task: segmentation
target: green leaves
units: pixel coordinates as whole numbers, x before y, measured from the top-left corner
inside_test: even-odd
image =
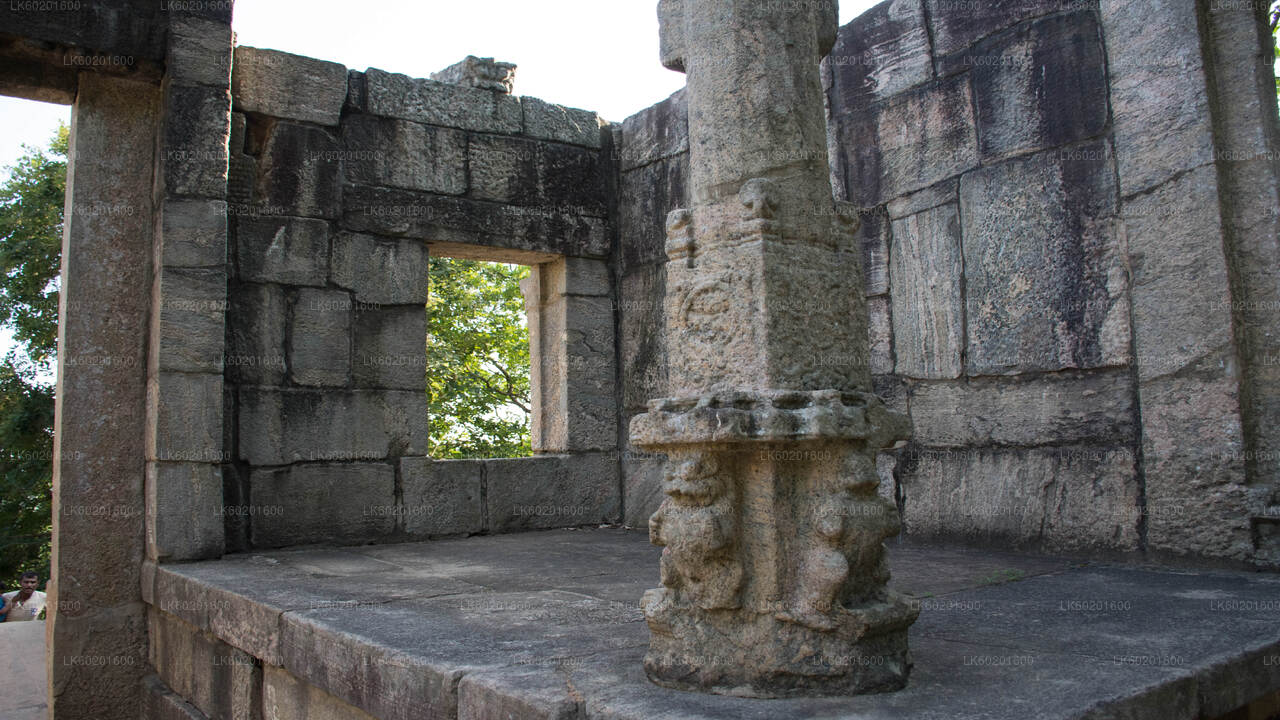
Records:
[[[521,457],[530,455],[530,366],[528,333],[519,281],[528,275],[529,267],[453,259],[430,258],[429,280],[427,376],[430,399],[430,455],[439,458]]]

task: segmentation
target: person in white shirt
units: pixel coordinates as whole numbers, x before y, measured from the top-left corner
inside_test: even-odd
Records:
[[[24,572],[20,578],[20,590],[10,592],[2,595],[4,605],[0,609],[0,613],[7,622],[36,620],[41,618],[45,611],[46,601],[46,593],[36,590],[39,583],[39,575],[34,572]]]

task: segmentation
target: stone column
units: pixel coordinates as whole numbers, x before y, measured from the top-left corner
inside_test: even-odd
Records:
[[[652,634],[645,666],[651,680],[668,687],[762,697],[860,693],[900,689],[910,670],[906,633],[918,610],[885,588],[889,575],[882,542],[900,530],[895,507],[877,494],[876,451],[908,436],[909,420],[888,410],[871,392],[867,321],[853,207],[832,200],[819,62],[832,46],[837,28],[835,0],[762,3],[755,0],[663,0],[660,4],[663,64],[688,74],[692,208],[672,210],[668,218],[665,311],[673,398],[652,400],[629,428],[636,447],[669,454],[664,503],[650,521],[651,540],[662,547],[661,587],[646,593],[642,603]]]

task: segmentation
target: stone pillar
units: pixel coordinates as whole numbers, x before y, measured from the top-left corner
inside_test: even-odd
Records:
[[[819,63],[835,41],[836,2],[759,3],[752,0],[663,0],[659,7],[664,65],[688,73],[692,208],[671,211],[668,220],[665,309],[672,398],[654,400],[629,426],[633,446],[669,454],[664,503],[650,521],[651,540],[662,547],[661,587],[646,593],[642,603],[652,634],[645,665],[650,679],[667,687],[761,697],[844,694],[892,690],[904,687],[910,667],[906,633],[918,610],[890,591],[883,542],[900,530],[896,508],[877,494],[876,451],[908,436],[909,420],[890,411],[871,392],[866,311],[853,207],[832,200]]]
[[[140,568],[144,558],[144,441],[146,414],[148,311],[152,255],[152,181],[160,96],[154,86],[84,71],[73,110],[62,255],[54,457],[51,610],[47,627],[50,718],[136,718],[140,685],[147,666],[146,614],[141,595]]]

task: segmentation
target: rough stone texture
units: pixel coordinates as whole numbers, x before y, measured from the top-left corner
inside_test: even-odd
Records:
[[[218,200],[167,200],[162,204],[161,249],[159,263],[167,267],[225,267],[228,255],[227,249],[228,213],[226,201]]]
[[[231,98],[225,87],[187,86],[166,82],[164,86],[163,148],[159,158],[164,190],[174,196],[221,199],[225,197],[228,175],[228,156],[227,145],[230,126]]]
[[[1078,445],[1043,449],[1017,449],[908,450],[899,454],[898,482],[905,498],[903,520],[912,536],[964,538],[1064,550],[1098,547],[1130,551],[1139,548],[1140,492],[1134,455],[1128,448],[1103,445]],[[985,478],[985,482],[972,482],[970,478]]]
[[[377,537],[390,535],[396,524],[395,482],[393,466],[386,464],[364,463],[306,464],[278,470],[254,470],[250,482],[250,507],[257,511],[252,521],[252,540],[255,547],[277,547],[320,542],[361,543]]]
[[[342,107],[347,95],[347,69],[341,65],[278,51],[238,45],[235,50],[231,87],[237,111],[253,113],[331,126],[338,125]]]
[[[1108,124],[1108,87],[1104,52],[1096,13],[1091,9],[1032,23],[1011,36],[1002,36],[974,47],[965,58],[975,60],[972,78],[980,150],[984,163],[1035,150],[1064,145],[1099,135]]]
[[[77,140],[67,170],[67,213],[61,271],[61,303],[83,310],[60,317],[53,474],[53,576],[48,593],[60,602],[48,621],[49,711],[60,716],[131,720],[137,715],[146,654],[145,614],[139,593],[139,568],[145,556],[143,497],[147,438],[162,421],[147,411],[146,347],[153,223],[152,209],[155,129],[160,109],[159,92],[144,84],[85,72],[73,112]],[[89,674],[72,664],[74,657],[122,658]],[[102,206],[132,208],[134,212],[76,213],[74,208]]]
[[[620,180],[619,196],[626,199],[619,209],[619,233],[621,249],[621,272],[629,273],[641,266],[659,264],[666,261],[664,246],[666,239],[665,227],[667,214],[673,207],[686,207],[689,199],[688,175],[688,153],[683,153],[666,160],[656,161],[637,170],[623,173]]]
[[[151,378],[147,386],[147,407],[155,422],[146,432],[147,459],[169,462],[215,462],[221,460],[222,448],[222,398],[223,378],[221,374],[206,374],[162,372]]]
[[[469,55],[461,61],[442,70],[431,74],[430,79],[434,81],[483,89],[509,94],[513,91],[517,66],[511,63],[497,62],[493,57],[481,58]]]
[[[966,175],[961,182],[961,214],[963,218],[965,288],[968,336],[967,371],[972,375],[1124,365],[1130,357],[1129,309],[1125,258],[1116,233],[1114,172],[1107,143],[1098,143],[1009,162]]]
[[[375,720],[372,716],[302,681],[280,668],[268,666],[263,671],[263,720]]]
[[[627,450],[622,456],[624,525],[630,528],[647,528],[649,519],[657,512],[664,498],[661,481],[665,470],[666,455],[632,450]]]
[[[541,455],[530,458],[498,459],[484,462],[488,503],[487,512],[490,531],[497,532],[590,525],[619,521],[620,506],[617,453],[585,453],[570,455]]]
[[[206,462],[148,462],[146,473],[146,504],[148,557],[160,561],[175,561],[221,557],[225,547],[223,515],[220,511],[223,506],[223,480],[219,465]]]
[[[343,223],[345,229],[394,237],[416,238],[436,244],[477,245],[533,254],[535,263],[550,260],[552,254],[603,258],[608,256],[610,243],[604,219],[583,216],[572,210],[515,207],[460,198],[446,197],[404,190],[348,186],[345,192]]]
[[[200,84],[224,88],[228,86],[232,67],[233,35],[229,24],[221,21],[190,17],[173,17],[169,24],[169,36],[165,64],[168,76],[172,81],[182,84]]]
[[[623,409],[641,409],[649,398],[669,396],[667,381],[667,355],[663,341],[665,335],[662,298],[664,285],[664,274],[661,268],[651,267],[637,271],[622,278],[619,286],[622,400]]]
[[[352,369],[351,327],[353,308],[350,294],[345,292],[305,288],[298,291],[291,305],[288,341],[288,366],[291,379],[299,385],[343,387],[348,383]]]
[[[599,148],[602,144],[602,128],[604,121],[594,112],[561,106],[530,97],[523,97],[522,101],[524,133],[530,137],[550,140],[593,148]]]
[[[267,215],[286,215],[333,219],[342,215],[342,147],[329,132],[313,126],[281,121],[270,125],[268,135],[257,163],[258,175],[254,195],[258,207]]]
[[[1143,381],[1174,374],[1232,342],[1232,303],[1222,245],[1205,239],[1220,236],[1221,229],[1216,176],[1212,168],[1202,168],[1146,194],[1127,200],[1122,209],[1132,275],[1134,352],[1139,378]]]
[[[507,134],[519,134],[523,127],[523,116],[520,99],[501,93],[420,79],[413,79],[401,74],[393,74],[371,68],[364,73],[363,104],[362,109],[370,113],[428,124],[469,130]]]
[[[891,225],[883,207],[860,212],[859,234],[862,251],[862,264],[864,276],[864,291],[867,297],[888,294],[890,285],[889,270],[889,251],[891,240]]]
[[[893,330],[897,372],[905,376],[921,378],[956,378],[962,373],[961,354],[964,348],[964,313],[961,271],[961,232],[958,205],[947,204],[893,222],[893,235],[890,266]]]
[[[421,304],[398,307],[357,307],[354,322],[354,343],[351,367],[356,386],[425,391],[426,381],[427,312]]]
[[[1163,7],[1164,20],[1157,29],[1150,26],[1150,5],[1140,0],[1100,0],[1099,7],[1109,63],[1113,121],[1121,192],[1125,197],[1147,190],[1180,173],[1212,162],[1214,150],[1195,0],[1172,0]]]
[[[437,460],[421,457],[400,459],[400,475],[403,488],[403,530],[413,536],[436,536],[480,533],[484,527],[482,491],[485,462],[477,460]]]
[[[225,364],[229,382],[253,385],[282,385],[287,371],[285,350],[286,322],[289,314],[285,291],[278,285],[243,284],[236,286],[230,297],[227,321],[229,332]]]
[[[1019,446],[1066,443],[1111,442],[1134,437],[1137,427],[1134,385],[1129,373],[1069,374],[1031,379],[975,379],[958,383],[919,383],[910,390],[915,442],[926,446],[959,448],[984,445]]]
[[[396,119],[357,114],[348,116],[342,123],[342,136],[345,179],[349,182],[404,188],[451,195],[460,195],[467,191],[467,136],[461,131],[434,127]]]
[[[153,311],[152,320],[156,325],[151,350],[156,356],[156,367],[162,371],[195,372],[221,372],[223,365],[227,287],[225,266],[214,269],[194,269],[164,268],[162,275],[156,279],[154,297],[159,300],[159,307]]]
[[[968,75],[959,75],[899,95],[859,113],[839,116],[839,150],[836,171],[845,178],[850,202],[861,207],[872,207],[909,192],[928,187],[978,166],[977,141]]]
[[[257,717],[261,701],[262,670],[250,655],[219,640],[169,613],[152,608],[148,614],[149,633],[151,637],[151,663],[167,687],[201,713],[201,717],[252,720]]]
[[[426,304],[428,297],[428,252],[425,244],[415,240],[400,240],[369,235],[343,232],[334,237],[330,280],[333,284],[352,291],[357,302],[379,305]]]
[[[205,715],[172,692],[157,676],[152,675],[143,680],[140,715],[143,720],[207,720]]]
[[[624,173],[684,153],[688,153],[688,107],[683,88],[663,101],[626,119],[621,125],[621,133],[619,139],[619,170]],[[627,200],[633,203],[641,198],[635,197]]]
[[[949,180],[919,191],[893,199],[887,203],[886,207],[889,217],[893,220],[897,220],[950,203],[958,202],[958,194],[959,184],[958,180]]]
[[[468,152],[472,198],[520,206],[535,207],[572,212],[595,217],[606,217],[608,208],[605,168],[599,153],[586,149],[500,136],[472,135]]]
[[[240,389],[239,398],[240,458],[255,466],[281,465],[296,462],[335,460],[381,459],[397,454],[407,456],[426,454],[427,405],[425,392],[392,391],[284,390]]]
[[[824,61],[824,68],[833,75],[837,113],[860,109],[863,105],[890,97],[904,90],[931,80],[933,76],[933,63],[930,50],[930,42],[921,0],[893,0],[878,4],[841,29],[832,52]]]
[[[1069,0],[989,0],[979,3],[963,3],[952,0],[925,0],[927,7],[934,44],[939,55],[947,55],[967,48],[978,40],[1017,23],[1025,19],[1069,9],[1080,8],[1080,3]]]
[[[869,328],[870,332],[870,352],[871,372],[875,374],[888,374],[894,372],[894,363],[892,347],[893,332],[891,315],[890,300],[884,297],[877,297],[868,299]]]

